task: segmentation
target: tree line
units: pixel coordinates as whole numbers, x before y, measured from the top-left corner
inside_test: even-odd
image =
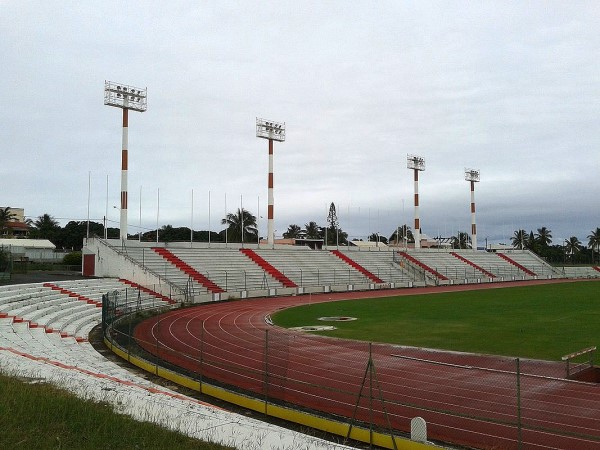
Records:
[[[227,214],[220,222],[226,227],[219,232],[203,230],[194,232],[187,227],[176,227],[165,225],[158,229],[143,232],[140,237],[136,234],[128,235],[130,239],[140,238],[144,241],[175,242],[175,241],[256,243],[259,239],[256,216],[246,209],[238,208],[235,212]],[[600,263],[600,228],[591,231],[586,245],[573,236],[557,244],[553,244],[551,230],[544,226],[535,231],[516,230],[510,240],[514,249],[528,249],[551,262],[588,263]],[[90,236],[103,237],[105,231],[103,223],[91,221],[70,221],[62,228],[54,217],[46,213],[33,220],[26,221],[30,228],[29,237],[36,239],[48,239],[59,249],[81,250],[84,239],[89,231]],[[348,245],[348,234],[340,228],[334,203],[331,203],[326,225],[322,226],[315,221],[309,221],[302,226],[291,223],[283,234],[283,238],[308,239],[321,239],[328,245]],[[374,232],[366,240],[386,244],[390,242],[415,243],[411,227],[405,224],[397,227],[389,237]],[[450,247],[458,249],[470,248],[470,235],[465,232],[460,232],[450,238]],[[6,224],[17,217],[8,208],[0,209],[0,234],[4,234],[9,229]],[[119,228],[109,227],[106,231],[108,239],[119,239]]]
[[[528,232],[523,229],[516,230],[511,238],[511,245],[517,249],[528,249],[551,262],[569,262],[573,264],[580,263],[596,263],[600,262],[600,228],[591,231],[587,237],[588,241],[586,245],[579,240],[576,236],[572,236],[560,243],[552,245],[552,231],[546,227],[537,228],[536,234],[532,231]]]
[[[158,240],[162,242],[187,241],[192,239],[197,242],[243,242],[257,242],[258,234],[256,216],[245,209],[239,209],[234,213],[229,214],[220,222],[227,227],[219,232],[207,231],[192,231],[187,227],[174,227],[170,225],[165,225],[156,230],[145,231],[141,235],[135,234],[129,234],[127,238],[132,239],[140,238],[144,241],[154,241]],[[29,218],[26,222],[29,228],[29,238],[36,239],[46,239],[50,241],[59,249],[81,250],[84,240],[88,235],[89,230],[89,237],[105,237],[105,226],[101,223],[93,221],[69,221],[63,228],[54,217],[46,213],[33,220]],[[0,209],[0,236],[11,231],[7,223],[16,220],[16,215],[10,212],[10,208]],[[106,232],[107,239],[119,239],[120,235],[119,227],[107,227]]]

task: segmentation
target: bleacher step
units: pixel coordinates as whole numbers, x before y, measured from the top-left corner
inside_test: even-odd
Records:
[[[346,263],[353,268],[357,270],[367,277],[372,281],[376,283],[384,283],[384,281],[353,260],[338,250],[332,250],[331,253]]]

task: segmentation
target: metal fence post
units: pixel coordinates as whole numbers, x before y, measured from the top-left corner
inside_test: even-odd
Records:
[[[202,393],[203,373],[203,353],[204,331],[204,320],[202,320],[201,323],[200,337],[199,348],[199,373],[200,377],[199,382],[199,392]]]
[[[269,331],[267,328],[265,331],[264,362],[264,370],[265,374],[264,376],[265,384],[264,388],[265,400],[264,399],[265,404],[265,408],[264,413],[267,414],[268,400],[269,376],[268,363],[269,341]]]
[[[159,343],[160,323],[160,317],[158,317],[157,324],[156,343],[156,365],[155,363],[156,374],[158,377],[159,358]]]
[[[374,421],[373,398],[373,369],[372,348],[372,344],[373,343],[369,342],[368,346],[369,356],[369,361],[368,365],[369,369],[369,436],[370,434],[369,443],[371,448],[373,444]]]
[[[132,323],[131,312],[128,318],[128,333],[127,352],[127,358],[128,362],[131,362],[130,356],[131,350],[131,321]]]
[[[521,450],[522,448],[522,431],[521,408],[521,393],[520,360],[518,357],[516,360],[516,374],[517,396],[517,417],[518,439],[518,449]]]

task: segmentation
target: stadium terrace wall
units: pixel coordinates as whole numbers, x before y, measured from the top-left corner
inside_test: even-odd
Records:
[[[118,249],[121,245],[121,241],[117,240],[104,240],[95,238],[87,240],[84,244],[83,251],[83,263],[85,266],[85,258],[94,257],[93,273],[86,273],[86,269],[82,265],[82,271],[85,275],[102,278],[107,277],[125,279],[146,287],[151,289],[158,293],[169,297],[177,301],[187,301],[186,296],[184,292],[173,285],[163,278],[137,263],[123,253],[119,253]],[[127,246],[132,245],[132,241],[128,241]]]

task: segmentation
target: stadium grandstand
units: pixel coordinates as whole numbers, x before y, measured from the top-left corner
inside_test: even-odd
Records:
[[[82,267],[86,279],[0,287],[0,366],[31,376],[43,376],[91,398],[104,389],[117,391],[116,403],[125,398],[133,416],[140,407],[163,425],[183,430],[214,429],[212,433],[197,433],[193,436],[215,441],[215,436],[227,436],[228,440],[221,441],[244,449],[244,442],[271,441],[262,448],[278,448],[285,440],[311,448],[336,449],[345,447],[236,415],[159,386],[105,358],[90,344],[90,334],[102,325],[105,342],[116,353],[133,362],[130,352],[130,341],[115,337],[124,330],[119,321],[131,313],[152,311],[156,314],[176,310],[179,306],[253,297],[293,297],[304,294],[341,293],[353,291],[384,291],[390,289],[569,278],[600,278],[600,267],[557,269],[527,250],[509,250],[502,252],[440,249],[402,249],[386,246],[365,246],[313,249],[307,246],[269,246],[253,244],[149,243],[94,238],[86,241]],[[148,356],[139,366],[165,377],[175,377],[168,364]],[[406,436],[393,445],[377,434],[381,446],[388,448],[430,448],[429,443],[419,447]],[[368,442],[375,435],[357,426],[357,439]],[[191,417],[173,425],[173,415]],[[156,405],[170,405],[156,413]],[[314,422],[305,418],[297,420],[304,424]],[[351,424],[348,435],[355,439]],[[286,418],[293,413],[279,413]]]
[[[568,276],[564,269],[554,267],[528,250],[509,250],[497,252],[446,249],[401,249],[391,246],[375,246],[332,247],[315,250],[307,246],[240,244],[173,242],[168,244],[96,239],[90,239],[84,249],[83,273],[87,276],[125,278],[144,286],[157,285],[163,295],[175,291],[196,302],[236,298],[394,288],[563,278]],[[573,276],[594,277],[600,273],[591,269],[587,271],[571,272]]]

